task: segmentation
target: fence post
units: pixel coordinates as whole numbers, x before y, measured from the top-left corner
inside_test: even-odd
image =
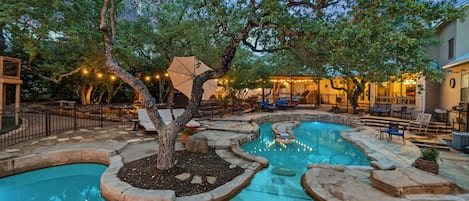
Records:
[[[45,128],[46,136],[49,136],[51,134],[50,125],[51,122],[50,121],[51,116],[49,108],[47,108],[45,114]]]
[[[75,103],[73,106],[73,120],[74,120],[73,122],[74,126],[74,130],[78,129],[77,128],[77,107]]]

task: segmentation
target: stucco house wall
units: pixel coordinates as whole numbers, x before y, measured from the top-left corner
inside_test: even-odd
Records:
[[[460,1],[459,6],[466,6],[466,17],[464,21],[458,20],[449,23],[443,24],[437,27],[437,32],[435,36],[441,43],[435,47],[429,47],[427,50],[430,56],[434,58],[438,64],[438,65],[442,67],[445,73],[445,80],[440,84],[429,81],[425,82],[427,90],[425,97],[425,112],[433,112],[435,108],[450,109],[454,106],[459,104],[461,99],[460,97],[461,91],[461,77],[463,73],[469,73],[469,62],[463,59],[461,64],[458,59],[465,58],[465,55],[469,53],[469,8],[468,10],[469,1],[465,1]],[[454,37],[454,56],[449,59],[449,40]],[[452,77],[455,81],[455,88],[451,88],[449,83]]]

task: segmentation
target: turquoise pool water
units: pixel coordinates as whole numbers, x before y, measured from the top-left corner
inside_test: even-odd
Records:
[[[108,166],[97,164],[88,164],[73,164],[46,168],[27,172],[3,178],[0,178],[0,200],[3,201],[104,201],[100,194],[100,179],[101,175]]]
[[[247,153],[265,157],[269,159],[269,167],[257,173],[249,186],[231,200],[236,201],[262,200],[277,201],[299,201],[312,200],[303,190],[301,184],[301,176],[306,172],[308,164],[316,164],[323,163],[349,165],[363,165],[368,166],[370,162],[363,152],[340,137],[340,132],[350,127],[336,124],[317,122],[302,122],[300,126],[294,129],[296,141],[288,144],[282,144],[275,142],[271,129],[272,123],[264,124],[260,126],[260,137],[256,140],[242,146]],[[280,170],[281,174],[276,173],[272,173],[272,169]]]

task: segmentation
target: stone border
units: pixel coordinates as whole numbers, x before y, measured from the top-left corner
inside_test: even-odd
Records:
[[[336,123],[348,126],[353,127],[357,126],[360,122],[360,118],[355,116],[350,115],[346,115],[326,114],[328,113],[321,114],[299,113],[280,113],[276,114],[270,113],[263,116],[253,118],[252,121],[258,124],[270,123],[274,123],[284,121],[314,121],[323,122]]]
[[[121,155],[115,155],[110,160],[110,164],[101,177],[101,193],[106,200],[121,201],[171,201],[175,200],[186,201],[215,200],[226,200],[231,198],[236,195],[250,183],[256,172],[263,168],[259,163],[252,163],[245,169],[244,173],[229,182],[222,185],[210,191],[192,196],[176,197],[174,190],[150,190],[142,189],[131,186],[131,185],[120,180],[117,175],[123,164]]]
[[[297,127],[301,124],[300,123],[299,121],[281,121],[283,122],[278,122],[273,124],[271,127],[272,131],[275,136],[275,140],[280,142],[284,142],[287,143],[295,140],[295,135],[293,131],[293,128]]]
[[[97,163],[107,165],[110,163],[109,157],[116,154],[119,150],[113,150],[94,148],[70,148],[68,149],[47,151],[39,153],[26,155],[17,157],[11,159],[5,160],[0,161],[0,177],[4,177],[29,171],[43,168],[56,166],[68,164],[81,163]]]
[[[108,200],[116,201],[121,200],[130,201],[137,200],[146,201],[155,200],[168,201],[175,200],[176,196],[174,191],[170,190],[148,190],[136,188],[127,183],[120,180],[117,175],[119,171],[123,166],[122,157],[119,155],[115,155],[109,159],[110,163],[109,166],[102,175],[100,181],[100,185],[101,195]],[[154,197],[159,196],[156,198]]]

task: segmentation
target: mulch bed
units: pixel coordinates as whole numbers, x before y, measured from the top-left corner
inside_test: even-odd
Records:
[[[163,171],[156,168],[156,162],[157,156],[155,155],[125,164],[123,168],[120,169],[118,176],[122,181],[126,182],[135,187],[143,189],[168,190],[174,190],[177,196],[187,196],[210,191],[230,181],[245,171],[243,169],[237,166],[233,168],[230,168],[230,163],[222,159],[216,154],[214,150],[211,150],[207,153],[201,154],[186,152],[188,151],[176,151],[176,164],[174,168]],[[183,182],[174,177],[183,173],[190,173],[191,177]],[[194,176],[202,176],[202,184],[192,184],[191,181]],[[213,176],[217,178],[215,184],[209,184],[206,179],[206,176]]]

